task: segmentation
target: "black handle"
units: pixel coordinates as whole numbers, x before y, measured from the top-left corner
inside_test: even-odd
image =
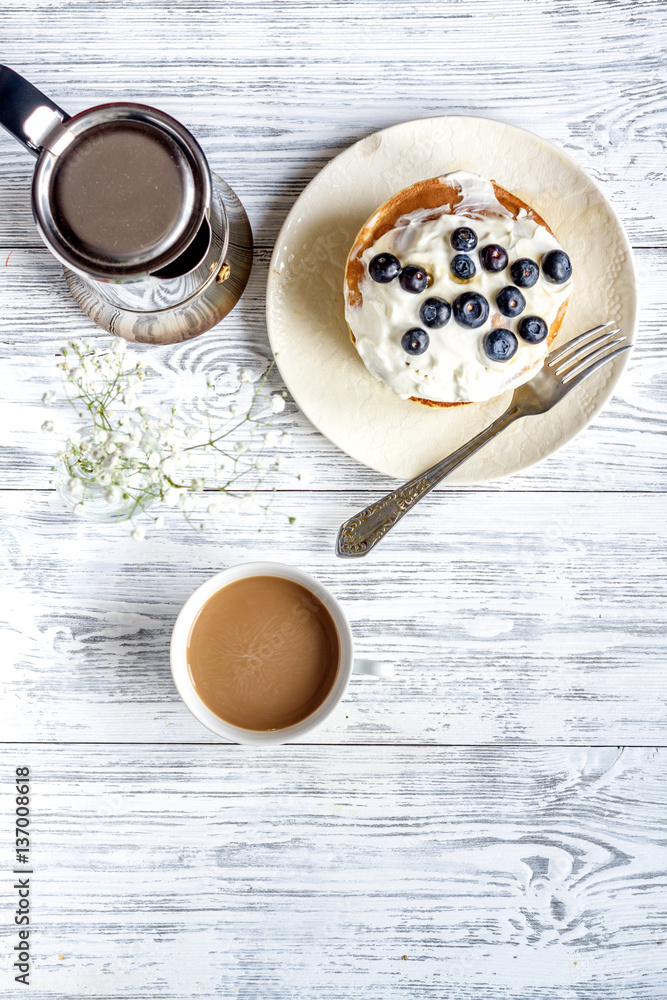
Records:
[[[19,74],[4,65],[0,65],[0,124],[25,146],[36,157],[39,153],[39,147],[32,143],[24,128],[26,121],[37,108],[45,107],[57,114],[65,121],[70,117],[52,101]]]

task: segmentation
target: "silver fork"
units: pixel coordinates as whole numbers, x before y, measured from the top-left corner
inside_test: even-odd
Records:
[[[528,382],[517,388],[506,411],[484,430],[456,451],[423,473],[364,509],[345,522],[340,528],[336,545],[336,555],[343,557],[356,557],[365,555],[382,539],[397,522],[450,473],[474,454],[493,437],[521,417],[546,412],[588,377],[629,349],[632,345],[625,342],[627,338],[623,335],[614,339],[619,332],[618,328],[610,329],[611,321],[587,331],[547,356],[543,368]]]

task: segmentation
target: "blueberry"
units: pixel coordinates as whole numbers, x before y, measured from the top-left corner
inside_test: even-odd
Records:
[[[459,296],[454,300],[453,307],[453,311],[456,321],[462,325],[475,328],[481,326],[487,320],[489,312],[489,308],[487,300],[480,293],[468,292]]]
[[[419,311],[419,316],[424,325],[430,328],[439,328],[443,326],[448,322],[451,312],[451,308],[448,302],[440,298],[432,297],[423,301]]]
[[[498,272],[504,270],[508,262],[508,254],[502,246],[494,244],[487,244],[480,251],[480,259],[483,269],[490,272]]]
[[[391,281],[399,274],[400,268],[400,262],[395,256],[389,253],[381,253],[373,257],[369,264],[369,272],[372,279],[379,283],[387,283]]]
[[[549,252],[542,257],[541,264],[543,274],[551,283],[561,284],[565,282],[570,278],[572,270],[570,259],[564,251],[557,249]]]
[[[518,329],[519,334],[527,343],[536,344],[541,342],[548,336],[548,328],[546,323],[542,318],[535,316],[526,316],[520,321]]]
[[[428,348],[430,340],[429,335],[425,330],[418,328],[413,328],[404,333],[401,340],[401,344],[405,352],[412,355],[422,355]]]
[[[425,290],[429,282],[429,277],[425,269],[416,265],[408,265],[400,270],[399,281],[402,288],[407,291],[415,294],[420,293]]]
[[[507,361],[516,353],[518,346],[518,342],[516,336],[509,330],[500,328],[489,331],[485,336],[483,342],[483,347],[487,357],[494,361]]]
[[[539,275],[539,269],[537,264],[532,260],[528,258],[520,258],[513,263],[510,270],[511,278],[515,285],[524,288],[532,287],[537,282]]]
[[[506,286],[497,293],[496,299],[496,303],[501,313],[507,317],[516,317],[525,309],[526,303],[525,299],[519,289],[513,286]]]
[[[457,254],[452,259],[450,263],[450,268],[452,273],[457,280],[465,281],[470,279],[475,275],[476,271],[475,265],[472,259],[468,256],[464,254]]]
[[[451,245],[455,250],[469,252],[475,249],[477,245],[477,237],[474,231],[468,227],[460,227],[453,231],[450,239]]]

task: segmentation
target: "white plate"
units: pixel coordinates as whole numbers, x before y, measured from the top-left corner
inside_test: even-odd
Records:
[[[581,168],[555,146],[520,128],[484,118],[449,116],[410,121],[370,135],[338,155],[309,183],[287,216],[274,250],[267,287],[267,321],[270,340],[282,377],[300,408],[314,425],[342,450],[375,470],[404,480],[417,475],[474,436],[506,408],[509,393],[486,403],[434,409],[399,397],[369,374],[351,342],[344,318],[343,282],[346,257],[362,224],[390,195],[415,182],[461,168],[492,179],[530,204],[549,224],[573,261],[574,290],[558,344],[606,320],[613,320],[630,339],[634,338],[637,314],[636,282],[631,249],[621,224],[602,192]],[[554,452],[582,430],[609,399],[628,359],[628,353],[592,377],[548,413],[517,421],[447,479],[448,484],[478,484],[523,470]]]

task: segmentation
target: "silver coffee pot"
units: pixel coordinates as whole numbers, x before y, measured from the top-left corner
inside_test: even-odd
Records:
[[[149,106],[123,102],[104,104],[70,116],[26,80],[8,67],[0,66],[0,123],[37,158],[32,187],[32,210],[40,235],[53,254],[62,262],[70,290],[85,313],[105,330],[134,341],[161,344],[189,339],[212,327],[233,308],[246,286],[252,263],[252,234],[246,213],[232,189],[210,169],[202,149],[188,130],[171,116]]]

